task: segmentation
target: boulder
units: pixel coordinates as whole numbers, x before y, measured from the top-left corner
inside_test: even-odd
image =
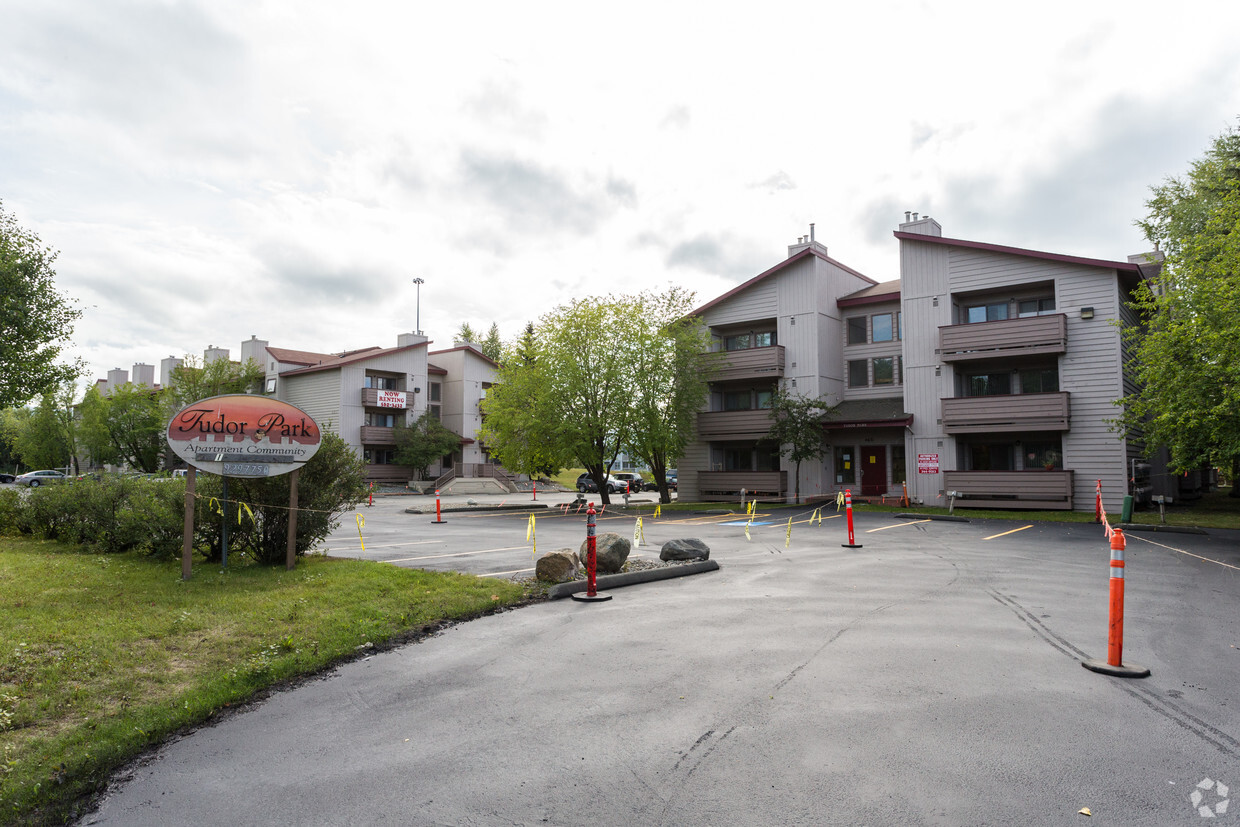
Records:
[[[677,539],[666,542],[662,547],[659,558],[664,561],[692,561],[709,559],[710,548],[700,539],[691,538]]]
[[[577,579],[579,568],[578,558],[571,549],[565,548],[546,553],[537,560],[535,570],[536,578],[541,581],[557,582],[563,582]]]
[[[604,533],[596,537],[596,573],[619,573],[623,568],[631,549],[631,541],[614,533]],[[583,542],[578,552],[578,556],[583,566],[587,565],[587,540]]]

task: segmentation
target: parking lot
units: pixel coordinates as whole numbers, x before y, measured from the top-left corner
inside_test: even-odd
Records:
[[[1124,659],[1150,667],[1151,678],[1129,681],[1083,670],[1082,659],[1106,656],[1109,546],[1098,525],[984,521],[942,522],[860,513],[856,525],[857,549],[847,549],[844,520],[831,509],[811,524],[809,509],[760,510],[748,532],[742,515],[680,513],[643,521],[647,556],[672,537],[699,537],[708,543],[721,571],[615,590],[609,603],[547,602],[466,623],[417,644],[354,662],[168,746],[121,785],[87,824],[239,823],[580,824],[1069,824],[1094,823],[1124,825],[1199,824],[1204,816],[1238,818],[1227,795],[1240,784],[1240,551],[1235,533],[1129,535]],[[352,521],[332,535],[329,554],[504,577],[533,567],[528,513],[447,512],[439,525],[432,514],[407,514],[411,498],[382,498]],[[576,546],[585,537],[584,515],[547,509],[534,518],[538,551]],[[598,529],[632,537],[634,517],[609,507]]]

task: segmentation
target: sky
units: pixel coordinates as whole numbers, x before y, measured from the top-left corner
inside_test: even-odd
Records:
[[[1183,173],[1240,114],[1240,2],[1217,2],[788,2],[723,5],[635,0],[623,4],[213,0],[0,0],[0,202],[22,225],[58,251],[56,284],[83,310],[66,353],[85,360],[91,382],[114,368],[186,356],[216,345],[239,357],[241,342],[255,335],[274,346],[322,352],[395,345],[398,334],[422,328],[437,348],[451,347],[462,322],[512,341],[528,322],[573,299],[687,286],[701,304],[782,261],[811,224],[832,257],[880,282],[900,277],[895,230],[907,209],[934,216],[946,236],[1112,260],[1151,248],[1136,227],[1152,186]]]

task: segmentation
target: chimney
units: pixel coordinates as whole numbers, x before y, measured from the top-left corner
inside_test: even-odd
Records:
[[[809,226],[810,228],[810,233],[809,238],[811,243],[814,243],[815,239],[815,224],[811,222]]]

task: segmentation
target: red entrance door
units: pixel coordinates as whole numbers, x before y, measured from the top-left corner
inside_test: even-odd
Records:
[[[880,496],[886,493],[887,485],[886,452],[886,446],[873,446],[861,445],[860,449],[861,453],[861,495],[866,496]]]

